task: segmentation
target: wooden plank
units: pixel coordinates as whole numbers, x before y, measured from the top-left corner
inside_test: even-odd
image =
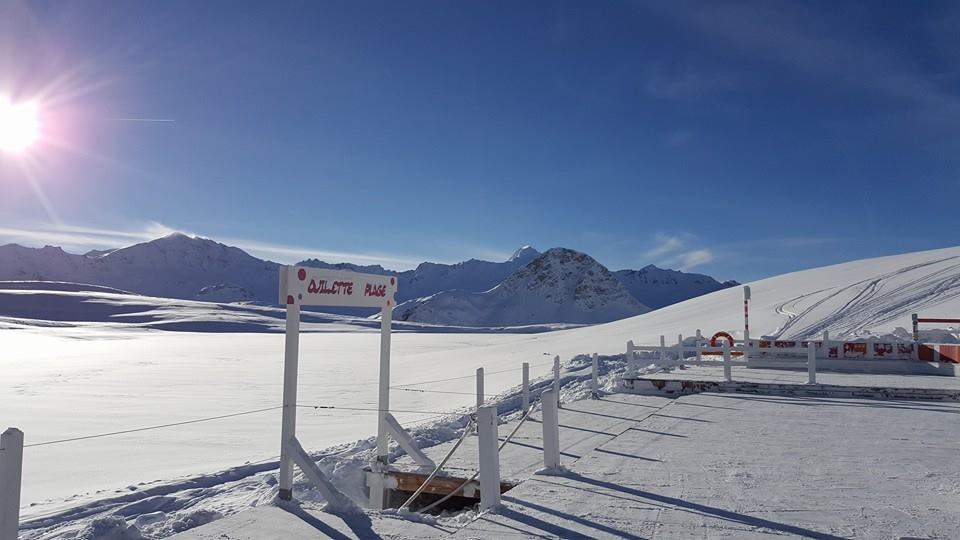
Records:
[[[419,473],[396,471],[387,471],[386,474],[395,480],[397,485],[395,489],[403,491],[414,492],[419,488],[428,477],[428,475]],[[442,495],[446,495],[456,489],[467,479],[447,476],[437,476],[424,488],[423,492]],[[469,491],[474,490],[475,493],[479,493],[479,482],[473,479],[464,490]],[[516,484],[508,482],[501,482],[500,488],[502,494],[516,486]]]

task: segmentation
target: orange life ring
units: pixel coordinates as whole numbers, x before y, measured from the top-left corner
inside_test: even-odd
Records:
[[[722,337],[726,338],[731,348],[734,347],[735,342],[733,336],[726,332],[720,331],[713,335],[710,341],[710,347],[717,347],[717,340]]]

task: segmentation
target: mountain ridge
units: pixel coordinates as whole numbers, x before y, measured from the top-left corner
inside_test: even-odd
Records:
[[[36,248],[10,244],[0,246],[0,280],[27,280],[73,282],[114,288],[145,295],[188,300],[275,304],[279,263],[258,258],[239,248],[201,237],[193,237],[180,233],[173,234],[117,249],[93,250],[83,254],[73,254],[53,245]],[[542,254],[528,244],[516,250],[507,260],[499,262],[472,259],[452,264],[425,262],[410,270],[398,271],[387,269],[380,265],[358,265],[351,263],[328,263],[314,258],[301,261],[301,265],[397,276],[399,282],[397,303],[433,296],[444,291],[457,290],[473,293],[490,291]],[[650,305],[640,298],[644,292],[631,290],[631,283],[614,274],[640,304]],[[356,315],[371,315],[372,311],[327,309],[323,311]],[[703,290],[688,287],[678,294],[684,299]],[[697,274],[711,282],[710,287],[720,286],[716,280]]]

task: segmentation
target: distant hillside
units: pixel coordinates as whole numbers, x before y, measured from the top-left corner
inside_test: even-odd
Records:
[[[614,272],[615,276],[631,293],[637,300],[653,309],[657,309],[692,298],[730,287],[738,285],[737,281],[727,281],[722,283],[711,277],[703,274],[687,273],[676,270],[662,269],[651,264],[639,270],[621,270]]]

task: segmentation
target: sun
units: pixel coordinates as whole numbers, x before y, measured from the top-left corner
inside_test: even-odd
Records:
[[[30,148],[39,138],[40,132],[39,108],[36,102],[14,103],[8,99],[0,97],[0,150],[15,153],[20,153]]]

